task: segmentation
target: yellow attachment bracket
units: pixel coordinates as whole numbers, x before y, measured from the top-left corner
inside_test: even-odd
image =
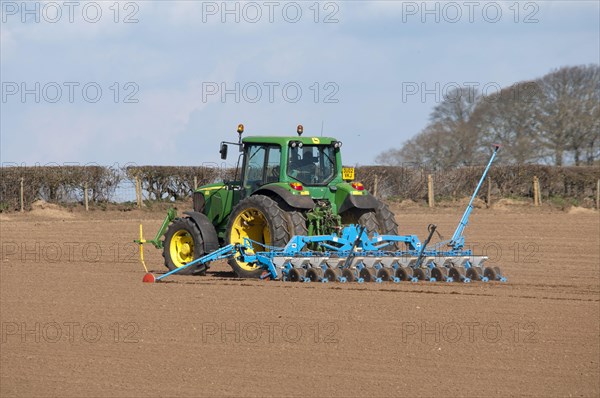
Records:
[[[140,233],[140,238],[138,242],[136,243],[139,243],[140,253],[140,259],[144,269],[147,274],[148,270],[144,260],[144,255],[143,244],[147,242],[146,241],[143,237],[143,230],[141,222],[139,227]]]

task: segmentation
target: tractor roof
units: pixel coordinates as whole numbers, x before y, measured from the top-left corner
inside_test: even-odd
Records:
[[[321,144],[328,145],[338,140],[331,137],[318,137],[296,136],[249,136],[242,139],[243,144],[244,143],[273,144],[277,144],[287,146],[290,141],[300,141],[304,145],[317,144]]]

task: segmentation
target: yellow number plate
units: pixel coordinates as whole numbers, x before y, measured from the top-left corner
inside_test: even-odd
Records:
[[[355,169],[353,168],[349,168],[345,167],[343,168],[342,169],[342,176],[343,180],[347,180],[349,181],[354,180],[355,173]]]

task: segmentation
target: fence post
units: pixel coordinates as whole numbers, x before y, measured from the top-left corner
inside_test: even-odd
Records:
[[[539,198],[539,181],[537,176],[534,176],[533,179],[533,186],[534,206],[536,206],[536,207],[540,205]]]
[[[373,192],[373,196],[377,196],[378,184],[378,175],[375,175],[374,180]]]
[[[596,206],[597,210],[600,210],[600,180],[599,178],[597,182],[596,197]]]
[[[84,194],[85,210],[88,211],[89,211],[88,199],[88,183],[86,180],[84,187]]]
[[[138,176],[136,176],[135,179],[136,193],[136,197],[137,207],[140,208],[141,208],[142,198],[141,191],[141,187],[140,180]]]
[[[433,183],[433,179],[431,174],[428,174],[428,203],[430,208],[434,207],[434,200]]]
[[[20,212],[24,212],[24,179],[25,178],[21,177],[20,184]]]

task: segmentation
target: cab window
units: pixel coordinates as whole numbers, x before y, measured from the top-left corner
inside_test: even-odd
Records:
[[[246,151],[246,160],[244,174],[244,188],[251,192],[265,184],[279,181],[280,164],[281,154],[281,148],[276,145],[262,145],[252,144],[247,146]]]
[[[308,186],[313,185],[326,185],[334,179],[336,174],[335,151],[332,146],[318,145],[305,145],[301,147],[290,148],[290,153],[287,170],[289,176]]]

